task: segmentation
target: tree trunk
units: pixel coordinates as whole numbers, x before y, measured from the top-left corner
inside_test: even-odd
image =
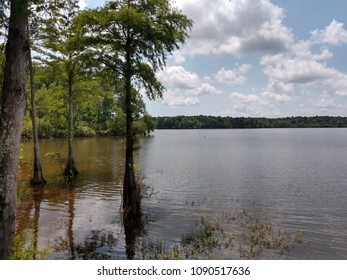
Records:
[[[24,113],[26,105],[26,65],[28,54],[27,26],[28,22],[27,17],[28,0],[11,0],[11,12],[9,24],[8,40],[6,46],[6,61],[5,65],[2,98],[2,103],[0,125],[0,259],[8,259],[10,252],[13,238],[15,233],[16,199],[18,168],[21,132]]]
[[[136,212],[140,211],[140,199],[137,188],[136,184],[133,159],[134,147],[133,120],[133,103],[132,92],[131,79],[132,75],[131,64],[130,40],[128,38],[127,42],[127,46],[125,68],[125,95],[126,127],[126,157],[125,170],[123,190],[123,208],[132,212]]]
[[[68,133],[68,155],[67,164],[64,172],[66,176],[74,176],[78,174],[79,173],[76,167],[74,152],[74,130],[73,109],[73,92],[72,88],[73,84],[73,73],[70,71],[68,78],[68,83],[69,105],[69,115],[68,120],[69,124]]]
[[[36,120],[36,113],[35,94],[34,73],[32,61],[31,51],[30,44],[29,47],[28,55],[29,65],[30,80],[31,100],[31,115],[33,132],[34,148],[34,172],[33,177],[30,182],[33,185],[43,185],[47,182],[46,181],[43,176],[40,158],[40,152],[38,134]]]

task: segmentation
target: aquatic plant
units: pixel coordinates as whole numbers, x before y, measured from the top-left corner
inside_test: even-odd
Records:
[[[138,243],[137,248],[137,256],[139,259],[162,260],[178,260],[182,259],[182,247],[178,244],[170,244],[160,240],[155,241],[151,241],[141,240],[142,241]]]
[[[151,241],[141,240],[137,248],[137,257],[141,259],[213,259],[214,254],[218,255],[218,250],[230,249],[230,255],[227,251],[225,255],[236,256],[232,251],[238,245],[238,252],[241,259],[277,259],[295,247],[295,245],[305,243],[303,238],[304,232],[301,230],[291,231],[287,229],[279,228],[269,220],[261,210],[255,208],[255,201],[250,201],[250,207],[239,209],[230,209],[223,211],[222,216],[217,219],[209,219],[202,216],[200,222],[196,224],[196,228],[191,232],[184,234],[179,243],[169,243],[161,240]],[[196,199],[191,201],[186,200],[184,205],[194,207],[200,206]],[[208,201],[204,201],[204,205],[208,205]],[[236,199],[235,202],[240,202],[240,199]]]
[[[227,234],[224,233],[224,229],[222,225],[218,220],[214,222],[209,221],[202,217],[199,226],[198,230],[184,235],[181,240],[181,244],[183,247],[186,258],[197,258],[203,254],[204,254],[210,259],[212,258],[212,254],[214,249],[221,249],[222,247],[227,248],[232,246],[233,235]]]
[[[241,235],[243,242],[239,247],[240,257],[250,259],[263,256],[261,255],[266,252],[268,257],[272,255],[272,258],[283,254],[293,248],[296,243],[303,243],[303,231],[299,229],[293,232],[281,229],[276,229],[274,225],[270,221],[265,218],[260,216],[260,212],[255,210],[252,212],[247,212],[247,215],[243,214],[246,212],[241,212],[239,217],[242,221],[243,230]]]
[[[37,236],[31,236],[27,233],[28,234],[18,234],[14,237],[12,249],[11,248],[12,253],[10,256],[11,261],[12,260],[36,260],[45,259],[49,253],[49,249],[47,248],[41,249],[37,247]]]
[[[138,258],[143,259],[167,260],[192,259],[198,259],[205,258],[212,259],[213,255],[213,251],[218,249],[232,247],[234,236],[231,234],[226,234],[222,225],[219,221],[210,221],[203,217],[202,217],[200,222],[197,226],[197,230],[183,235],[180,241],[180,243],[172,244],[159,240],[155,241],[151,241],[141,240],[137,246],[137,252]]]

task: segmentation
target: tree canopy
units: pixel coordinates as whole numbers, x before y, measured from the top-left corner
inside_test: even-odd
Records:
[[[92,56],[99,62],[102,69],[114,75],[114,81],[120,82],[120,96],[123,101],[126,120],[126,158],[123,195],[123,208],[139,208],[137,198],[137,191],[135,179],[133,161],[134,139],[134,125],[135,109],[141,102],[141,94],[145,94],[150,100],[162,97],[164,88],[154,73],[166,65],[167,56],[177,49],[185,40],[192,25],[192,21],[172,6],[170,0],[121,0],[119,1],[110,1],[102,8],[82,13],[78,20],[84,28],[85,41],[90,44]]]

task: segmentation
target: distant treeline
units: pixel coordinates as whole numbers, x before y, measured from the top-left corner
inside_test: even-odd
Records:
[[[330,127],[347,127],[347,117],[333,117],[325,116],[303,117],[270,118],[232,117],[208,116],[198,115],[200,116],[186,116],[164,117],[158,117],[154,118],[156,122],[157,129],[229,129],[234,128],[234,129],[257,128],[307,128]]]

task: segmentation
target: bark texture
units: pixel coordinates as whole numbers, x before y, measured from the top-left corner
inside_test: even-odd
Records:
[[[134,144],[133,121],[133,102],[131,80],[132,75],[131,54],[131,43],[130,39],[127,39],[126,54],[126,60],[124,72],[125,82],[125,100],[126,122],[126,155],[125,170],[123,190],[123,209],[133,212],[140,212],[140,199],[138,191],[136,184],[134,166],[133,156],[134,152]]]
[[[66,176],[74,176],[78,174],[79,173],[77,169],[75,161],[74,148],[74,130],[73,109],[73,88],[72,90],[73,84],[73,74],[74,73],[70,72],[68,78],[68,83],[69,105],[69,116],[68,143],[68,155],[67,164],[64,172]]]
[[[35,88],[34,77],[34,73],[32,61],[30,45],[29,48],[28,54],[29,68],[30,80],[31,102],[31,115],[33,132],[34,148],[34,161],[33,172],[34,170],[33,176],[30,182],[33,185],[42,185],[46,184],[46,180],[44,179],[41,164],[40,155],[40,151],[38,133],[36,119]]]
[[[26,64],[28,55],[27,24],[27,15],[28,0],[11,0],[11,11],[9,25],[8,40],[6,46],[6,59],[2,95],[2,101],[0,125],[0,259],[8,259],[15,231],[16,197],[19,155],[20,151],[20,141],[23,118],[26,105]]]

